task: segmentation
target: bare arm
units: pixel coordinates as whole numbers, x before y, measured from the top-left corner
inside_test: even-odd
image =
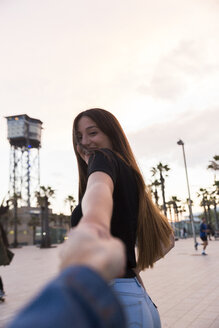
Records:
[[[82,210],[83,216],[80,224],[91,223],[108,232],[110,231],[110,225],[113,207],[113,198],[112,196],[114,187],[113,182],[110,176],[103,172],[94,172],[89,176],[86,191],[83,198],[82,203]]]

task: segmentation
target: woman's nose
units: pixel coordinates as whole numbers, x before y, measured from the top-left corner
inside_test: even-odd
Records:
[[[81,144],[84,146],[89,145],[90,141],[89,142],[89,137],[85,135],[83,137],[82,135]]]

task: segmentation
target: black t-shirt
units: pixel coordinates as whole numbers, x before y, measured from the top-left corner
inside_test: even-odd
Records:
[[[115,153],[108,149],[95,150],[95,154],[91,156],[88,163],[88,173],[87,177],[94,172],[99,171],[103,172],[109,175],[114,183],[113,202],[113,212],[111,222],[111,234],[124,242],[126,246],[127,256],[127,268],[125,277],[133,277],[135,275],[131,269],[136,267],[135,247],[138,215],[138,192],[137,185],[133,170],[120,158]],[[74,210],[72,214],[71,223],[73,227],[78,224],[82,216],[81,203]]]

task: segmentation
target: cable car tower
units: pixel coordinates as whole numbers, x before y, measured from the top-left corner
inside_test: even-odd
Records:
[[[10,157],[10,170],[9,193],[9,197],[14,199],[16,197],[20,198],[23,206],[31,207],[33,201],[35,197],[35,191],[39,190],[40,180],[40,163],[39,150],[41,146],[41,137],[42,123],[39,119],[30,118],[27,114],[11,116],[6,117],[8,129],[8,139],[11,146]]]

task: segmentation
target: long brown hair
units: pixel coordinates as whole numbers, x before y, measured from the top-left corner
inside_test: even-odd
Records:
[[[163,256],[162,247],[168,247],[170,244],[170,234],[172,233],[172,229],[164,215],[159,210],[152,200],[150,193],[147,189],[142,175],[136,161],[128,141],[120,124],[113,114],[105,110],[97,108],[93,108],[82,112],[75,118],[73,125],[73,144],[78,163],[79,179],[79,200],[81,200],[86,190],[87,176],[87,165],[81,158],[77,151],[77,126],[79,121],[83,116],[87,116],[95,122],[99,128],[110,140],[112,144],[112,150],[120,157],[124,160],[126,164],[132,168],[135,173],[139,194],[139,207],[137,233],[137,244],[138,254],[137,267],[141,270],[151,266],[152,267],[154,262],[159,258]]]

